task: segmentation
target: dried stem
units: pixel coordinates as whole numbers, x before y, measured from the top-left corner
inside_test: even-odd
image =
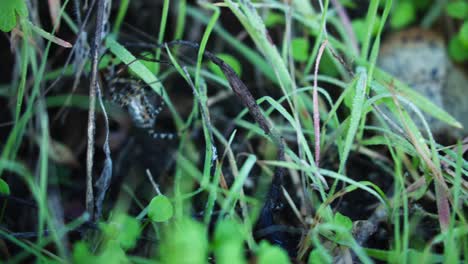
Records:
[[[328,42],[326,38],[320,46],[315,65],[314,79],[313,90],[313,120],[314,124],[315,144],[315,162],[317,167],[319,167],[320,159],[320,120],[318,100],[318,85],[317,87],[318,72],[320,61]]]
[[[104,18],[105,0],[98,0],[97,13],[97,22],[95,32],[94,42],[92,46],[92,68],[89,95],[88,129],[87,130],[87,148],[86,193],[86,209],[92,220],[94,217],[94,206],[93,183],[93,169],[94,147],[95,125],[95,109],[96,101],[97,77],[99,54],[104,23]]]

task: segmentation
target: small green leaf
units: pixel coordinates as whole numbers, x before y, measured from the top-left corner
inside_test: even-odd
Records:
[[[414,21],[416,17],[415,7],[414,6],[412,2],[408,2],[405,1],[398,4],[392,13],[391,19],[390,20],[390,24],[392,28],[396,29],[400,29],[408,25]]]
[[[231,219],[223,219],[218,222],[216,226],[214,236],[214,240],[215,244],[218,243],[222,243],[227,240],[243,241],[240,224],[237,222]]]
[[[0,0],[0,30],[6,32],[10,31],[16,26],[17,20],[17,15],[20,17],[27,17],[28,11],[24,0]]]
[[[260,242],[258,256],[258,262],[256,263],[263,264],[275,263],[280,264],[291,263],[287,254],[283,249],[277,246],[270,245],[267,241],[264,240]]]
[[[92,263],[93,258],[94,258],[89,249],[86,243],[82,241],[78,241],[80,242],[75,243],[73,250],[73,257],[74,263]]]
[[[73,252],[73,263],[86,263],[97,264],[120,263],[130,263],[128,259],[124,250],[123,250],[119,241],[113,240],[105,241],[105,245],[100,249],[99,255],[93,255],[90,250],[88,246],[85,242],[81,241],[77,242],[74,247]]]
[[[462,62],[468,59],[468,50],[463,44],[458,35],[453,37],[452,37],[451,41],[450,39],[448,50],[449,48],[449,54],[454,61],[458,62]]]
[[[162,241],[159,247],[159,252],[161,263],[169,263],[180,264],[184,263],[201,264],[208,263],[208,243],[207,232],[205,226],[190,218],[186,218],[176,223],[176,225],[171,225],[165,233]]]
[[[339,73],[330,55],[326,52],[325,52],[322,57],[321,61],[320,62],[319,73],[332,77],[338,77]]]
[[[216,56],[218,57],[230,66],[231,66],[238,76],[241,77],[242,71],[242,67],[239,61],[234,57],[228,54],[217,54]],[[224,78],[224,75],[220,68],[215,64],[211,62],[208,65],[212,72],[221,77]]]
[[[293,38],[291,42],[293,59],[296,61],[301,62],[306,62],[308,58],[309,46],[309,41],[305,38]]]
[[[98,264],[119,263],[130,263],[123,248],[123,245],[121,241],[112,240],[107,242],[101,253],[98,257],[94,258],[94,263]]]
[[[27,24],[33,29],[33,31],[42,37],[56,44],[66,48],[71,48],[72,46],[72,44],[66,41],[59,38],[37,26],[28,21],[27,20]]]
[[[284,24],[284,15],[274,12],[269,12],[264,21],[266,27],[272,27],[276,25],[280,25]]]
[[[462,44],[464,45],[465,49],[468,49],[468,21],[465,21],[461,27],[459,31],[458,36]]]
[[[337,212],[334,217],[334,222],[335,224],[347,229],[347,230],[351,230],[353,226],[353,224],[352,220],[348,217],[344,215],[340,214],[342,213]]]
[[[172,203],[170,201],[166,196],[162,195],[158,195],[152,199],[148,207],[148,216],[152,221],[157,222],[165,222],[169,220],[173,215],[174,210],[173,207]]]
[[[327,254],[317,249],[313,249],[315,250],[312,250],[309,256],[308,263],[309,264],[314,264],[318,263],[323,264],[328,263],[332,263],[333,259]]]
[[[467,17],[468,17],[468,3],[464,0],[458,0],[460,1],[449,2],[446,7],[446,11],[449,16],[453,18],[459,19],[463,19]]]
[[[363,42],[367,35],[367,27],[366,23],[364,19],[356,19],[352,21],[351,25],[358,41],[361,43]],[[374,36],[376,35],[379,29],[380,22],[381,20],[379,16],[376,16],[376,18],[373,29],[372,30],[372,34],[370,35]]]
[[[246,262],[244,254],[243,237],[241,232],[241,228],[240,224],[230,219],[226,219],[218,222],[215,229],[214,237],[214,241],[213,245],[216,262],[221,264],[226,263],[241,264],[245,264]]]
[[[5,195],[10,195],[10,189],[8,184],[2,179],[0,179],[0,194]]]
[[[353,227],[353,223],[351,219],[349,217],[345,216],[338,212],[337,212],[334,217],[334,224],[341,227],[341,228],[337,229],[334,238],[335,242],[342,244],[347,244],[352,236],[351,233]],[[346,228],[346,231],[342,230]]]
[[[351,24],[354,32],[358,41],[362,43],[366,36],[366,28],[365,23],[363,19],[354,19]]]
[[[120,231],[118,225],[114,223],[100,223],[99,226],[103,231],[104,234],[106,235],[108,239],[115,239],[117,238]]]
[[[141,231],[139,221],[133,217],[129,216],[125,214],[120,214],[115,217],[108,223],[101,223],[101,227],[103,231],[106,235],[109,240],[113,240],[118,241],[123,249],[130,249],[134,247],[139,236]]]
[[[123,215],[119,222],[121,223],[121,231],[118,237],[117,236],[117,241],[119,241],[122,248],[126,249],[130,249],[134,247],[139,236],[141,231],[140,228],[140,224],[138,220],[134,218],[127,215]]]

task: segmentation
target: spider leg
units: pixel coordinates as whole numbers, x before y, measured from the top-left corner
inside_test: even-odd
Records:
[[[176,133],[167,133],[157,132],[153,129],[149,129],[151,130],[148,130],[148,134],[153,138],[156,139],[160,139],[164,140],[165,139],[172,140],[176,139],[179,135]]]

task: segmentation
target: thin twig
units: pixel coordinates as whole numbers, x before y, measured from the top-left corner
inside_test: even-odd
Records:
[[[88,129],[87,130],[87,163],[86,178],[87,176],[86,185],[86,209],[91,218],[94,219],[94,206],[93,183],[93,169],[94,147],[95,123],[95,115],[96,93],[98,83],[97,77],[99,54],[101,43],[101,38],[103,29],[105,0],[99,0],[97,8],[97,25],[96,25],[94,41],[92,48],[92,68],[89,95]]]
[[[155,191],[157,194],[158,195],[162,195],[161,191],[160,190],[158,185],[154,180],[152,175],[149,169],[146,169],[146,173],[148,178],[150,181],[150,182],[155,190]]]
[[[96,206],[96,212],[94,220],[97,221],[101,217],[102,211],[102,205],[106,194],[111,182],[112,176],[112,163],[111,153],[109,145],[109,123],[108,116],[106,112],[102,98],[102,93],[98,84],[96,88],[99,103],[104,117],[105,129],[106,130],[105,139],[103,147],[103,151],[105,155],[104,167],[103,168],[101,174],[99,178],[96,182],[97,191]]]

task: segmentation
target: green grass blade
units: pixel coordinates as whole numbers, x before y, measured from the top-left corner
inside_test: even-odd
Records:
[[[163,43],[166,27],[170,1],[168,0],[164,0],[163,5],[159,30],[158,39],[157,38],[158,43]],[[155,56],[156,60],[159,60],[161,55],[161,49],[156,49],[156,53]],[[153,64],[155,68],[154,71],[157,75],[159,72],[159,64]]]
[[[260,56],[259,54],[230,34],[223,28],[219,24],[214,27],[214,31],[218,36],[226,41],[226,43],[230,43],[231,47],[239,52],[246,59],[267,77],[272,82],[278,83],[277,79],[273,70],[271,66],[267,63],[265,59]],[[209,24],[209,19],[205,15],[198,10],[191,6],[187,6],[187,14],[188,14],[199,21],[205,24]]]
[[[220,11],[218,7],[210,4],[206,4],[206,5],[209,9],[213,10],[213,14],[206,28],[201,41],[200,46],[198,50],[198,54],[196,67],[195,78],[195,88],[199,90],[199,82],[201,66],[203,58],[203,55],[210,36],[212,32],[213,28],[217,21],[220,15]]]
[[[236,202],[240,196],[240,191],[245,182],[257,159],[255,155],[249,155],[240,170],[238,177],[234,181],[231,187],[227,196],[222,205],[220,215],[224,215],[227,212],[232,214]]]
[[[277,76],[281,88],[286,92],[292,91],[292,79],[286,66],[286,62],[282,58],[276,47],[268,36],[268,33],[262,20],[255,9],[250,2],[244,1],[235,3],[230,0],[226,0],[225,2],[241,23],[252,39],[260,52],[262,52],[269,62]]]
[[[120,32],[120,28],[123,21],[127,12],[129,3],[130,0],[121,0],[120,3],[118,13],[113,26],[112,33],[114,36],[118,36],[119,32]]]
[[[366,59],[368,55],[370,45],[372,37],[372,34],[377,15],[377,13],[379,5],[380,0],[371,0],[367,13],[366,17],[367,31],[366,38],[365,38],[361,52],[361,59]]]
[[[28,26],[24,24],[23,20],[21,20],[22,30],[23,28],[24,35],[22,43],[21,56],[21,72],[20,83],[18,88],[17,97],[15,116],[15,123],[17,123],[19,119],[23,100],[26,82],[26,80],[28,72],[28,65],[29,51],[30,47],[28,43],[28,39],[30,35],[30,31]]]
[[[177,12],[178,16],[177,15],[176,29],[174,33],[174,40],[182,39],[184,32],[185,23],[186,19],[186,12],[187,4],[186,0],[179,0],[177,4],[178,6]]]
[[[381,70],[376,68],[374,74],[374,78],[377,80],[379,84],[377,84],[374,82],[371,83],[371,88],[378,94],[385,92],[389,92],[387,88],[380,84],[393,84],[398,92],[407,98],[419,108],[430,115],[448,124],[457,128],[462,128],[462,124],[453,117],[443,109],[438,106],[424,96],[409,87],[409,86],[395,78],[389,74]]]
[[[355,94],[352,103],[351,109],[350,122],[348,130],[346,134],[343,150],[340,156],[341,160],[340,161],[339,172],[343,172],[345,168],[345,165],[355,137],[359,124],[361,118],[363,114],[363,107],[365,103],[365,95],[367,83],[367,76],[365,68],[358,68],[358,79],[355,88]]]

